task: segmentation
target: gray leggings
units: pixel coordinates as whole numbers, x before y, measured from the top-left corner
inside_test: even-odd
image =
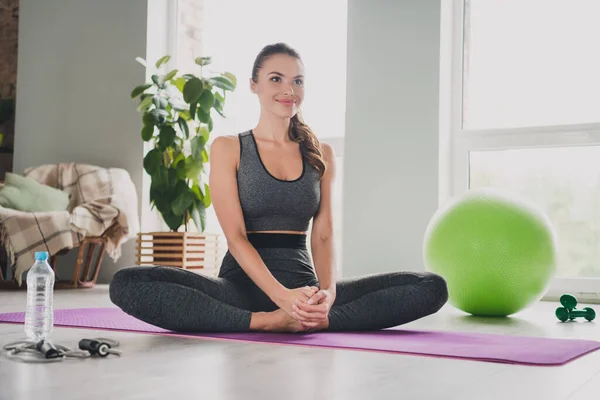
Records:
[[[152,325],[178,332],[248,332],[252,312],[273,311],[278,308],[264,292],[253,283],[228,251],[219,270],[219,277],[211,277],[173,267],[151,266],[137,266],[121,269],[114,276],[110,286],[110,300],[125,312]],[[426,272],[388,272],[341,279],[337,281],[335,301],[329,313],[329,331],[375,330],[398,326],[437,312],[446,302],[448,298],[446,282],[440,276]],[[256,248],[275,279],[290,289],[305,286],[320,286],[305,248]]]

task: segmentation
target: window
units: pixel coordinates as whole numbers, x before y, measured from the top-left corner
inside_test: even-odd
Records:
[[[559,262],[557,274],[547,294],[547,298],[555,298],[565,292],[575,292],[583,301],[600,299],[600,154],[600,54],[596,50],[600,27],[593,16],[600,15],[600,1],[582,0],[574,3],[552,0],[503,1],[487,0],[461,0],[454,2],[452,32],[452,71],[450,116],[450,195],[459,195],[468,189],[489,186],[510,190],[530,198],[550,217],[559,239]]]
[[[335,226],[338,262],[341,258],[342,232],[342,221],[343,139],[345,130],[347,6],[347,0],[333,0],[329,1],[309,0],[299,2],[291,0],[261,0],[257,2],[234,0],[177,0],[176,58],[178,67],[187,70],[194,69],[193,61],[195,57],[212,56],[212,63],[204,70],[220,72],[229,71],[237,76],[237,89],[227,95],[224,111],[227,118],[216,117],[211,139],[221,135],[234,135],[254,127],[258,120],[260,110],[257,98],[249,89],[249,81],[255,57],[265,45],[278,42],[285,42],[298,51],[305,65],[306,79],[305,83],[306,93],[302,111],[303,118],[321,140],[333,146],[337,156],[337,176],[334,202]],[[212,207],[207,214],[208,230],[222,232]]]
[[[579,124],[600,122],[600,54],[597,50],[600,33],[600,25],[597,18],[600,13],[600,3],[596,0],[582,0],[575,2],[551,0],[504,1],[490,0],[471,1],[465,2],[464,41],[464,100],[463,119],[464,129],[472,130]]]
[[[562,277],[600,277],[600,161],[600,146],[570,146],[564,147],[477,151],[470,152],[469,163],[470,188],[490,186],[500,187],[526,195],[545,211],[552,222],[559,238],[559,265],[557,276]]]

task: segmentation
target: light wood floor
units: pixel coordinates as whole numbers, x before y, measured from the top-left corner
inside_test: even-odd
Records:
[[[262,399],[290,400],[363,399],[511,399],[554,399],[591,400],[600,398],[600,350],[560,367],[538,367],[368,352],[218,341],[55,327],[53,338],[55,343],[74,347],[81,338],[106,337],[119,340],[124,353],[121,358],[91,359],[80,361],[71,360],[49,364],[24,364],[0,357],[0,400],[40,399],[217,399],[221,400]],[[600,330],[595,322],[561,323],[553,315],[558,303],[544,302],[522,312],[512,318],[500,320],[470,317],[448,305],[437,314],[409,324],[405,328],[485,332],[544,337],[593,339],[600,340]],[[55,291],[55,308],[111,306],[106,285],[89,290]],[[24,311],[25,292],[0,292],[0,312]],[[23,339],[22,325],[0,324],[0,347],[6,343]],[[600,306],[590,305],[599,311]]]

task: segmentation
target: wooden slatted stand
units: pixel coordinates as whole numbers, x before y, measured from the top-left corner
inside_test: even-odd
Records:
[[[219,255],[219,234],[213,233],[183,232],[149,232],[147,233],[139,233],[137,241],[136,254],[138,265],[155,265],[176,267],[188,270],[201,269],[212,271],[218,269]]]

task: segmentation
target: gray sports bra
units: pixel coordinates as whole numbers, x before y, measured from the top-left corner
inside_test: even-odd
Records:
[[[320,173],[303,157],[303,169],[299,178],[292,180],[281,180],[271,175],[264,165],[260,156],[255,138],[251,130],[239,134],[240,146],[240,161],[237,174],[238,192],[247,231],[287,230],[294,231],[306,231],[312,218],[319,209],[320,201]]]

